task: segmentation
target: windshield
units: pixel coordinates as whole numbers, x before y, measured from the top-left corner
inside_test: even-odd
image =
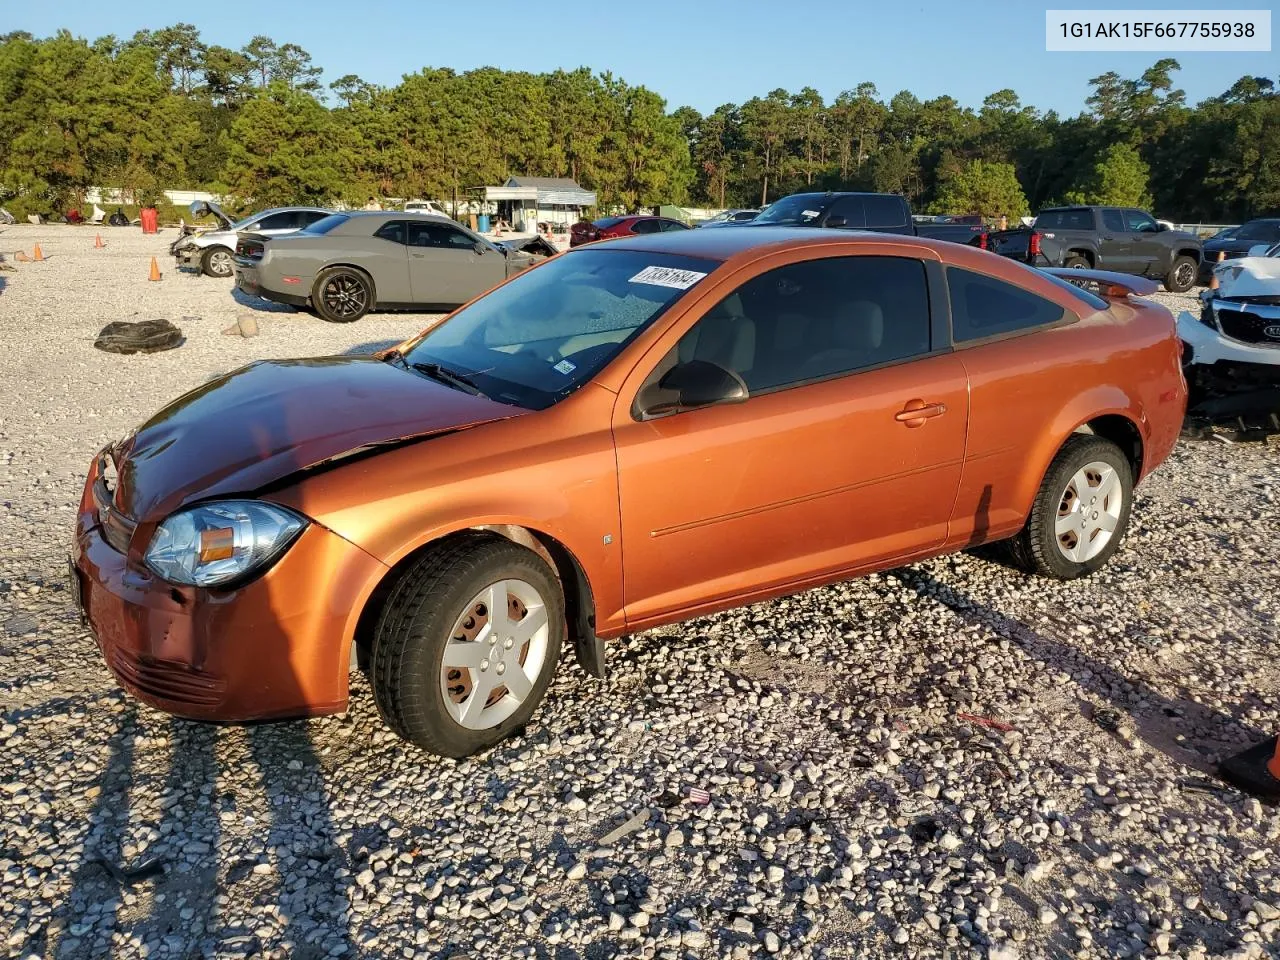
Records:
[[[263,213],[258,213],[243,218],[233,223],[229,229],[231,231],[238,232],[243,230],[266,215]]]
[[[321,235],[326,234],[350,219],[349,215],[341,214],[332,214],[315,221],[304,228],[301,232],[316,235]]]
[[[751,221],[755,223],[798,224],[812,223],[820,218],[826,199],[822,194],[799,194],[781,199],[770,205]]]
[[[718,261],[638,251],[588,248],[559,255],[517,277],[461,310],[423,336],[404,356],[409,364],[435,364],[467,379],[489,398],[531,409],[542,409],[559,401],[589,380],[668,307],[720,265]]]
[[[1237,229],[1233,235],[1233,239],[1257,242],[1275,242],[1280,239],[1280,220],[1263,220],[1247,223]]]

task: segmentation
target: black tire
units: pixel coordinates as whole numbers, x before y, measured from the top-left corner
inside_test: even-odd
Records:
[[[1052,462],[1037,494],[1028,520],[1023,529],[1009,544],[1014,562],[1028,572],[1060,580],[1071,580],[1092,574],[1102,567],[1118,549],[1128,525],[1133,499],[1133,478],[1131,465],[1121,450],[1112,442],[1092,435],[1080,434],[1073,436],[1065,443]],[[1077,472],[1093,462],[1105,463],[1116,471],[1123,496],[1116,524],[1108,541],[1096,555],[1082,561],[1070,560],[1060,547],[1055,527],[1070,482]]]
[[[334,267],[321,272],[313,286],[311,302],[317,314],[325,321],[336,323],[348,323],[358,320],[370,311],[374,304],[374,288],[370,277],[362,271],[347,267]]]
[[[431,550],[406,570],[387,596],[374,633],[370,675],[375,701],[383,719],[396,734],[432,753],[460,759],[492,746],[524,726],[541,701],[554,674],[565,632],[564,596],[557,577],[536,553],[502,538],[478,535],[451,540]],[[485,587],[505,579],[522,580],[540,593],[547,613],[547,646],[541,670],[526,698],[508,718],[486,730],[463,727],[449,712],[441,682],[445,651],[453,627],[470,603]]]
[[[225,279],[234,275],[234,264],[232,251],[225,247],[215,246],[204,251],[201,258],[201,269],[205,276]]]
[[[1175,258],[1168,273],[1164,279],[1163,283],[1167,291],[1177,293],[1186,292],[1194,286],[1198,277],[1199,266],[1195,260],[1191,257],[1183,255]]]
[[[1070,255],[1064,262],[1064,267],[1070,269],[1087,269],[1091,267],[1089,260],[1083,256],[1079,255]]]

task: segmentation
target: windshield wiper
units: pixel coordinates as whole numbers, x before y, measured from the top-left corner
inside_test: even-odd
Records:
[[[467,393],[478,396],[483,395],[479,387],[467,376],[451,370],[433,362],[415,362],[411,364],[412,368],[438,381]]]

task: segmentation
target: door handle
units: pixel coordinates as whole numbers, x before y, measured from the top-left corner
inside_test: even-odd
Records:
[[[1102,239],[1107,240],[1109,241],[1114,240],[1114,236],[1108,235],[1104,235]]]
[[[894,415],[895,420],[902,423],[911,428],[923,426],[928,420],[945,414],[948,408],[942,403],[927,403],[917,398],[907,402],[903,410]]]

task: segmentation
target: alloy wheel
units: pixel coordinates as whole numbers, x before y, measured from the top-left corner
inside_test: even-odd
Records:
[[[345,317],[355,316],[363,312],[366,305],[367,291],[362,281],[348,274],[340,274],[330,279],[323,288],[322,297],[327,308],[336,316]]]

